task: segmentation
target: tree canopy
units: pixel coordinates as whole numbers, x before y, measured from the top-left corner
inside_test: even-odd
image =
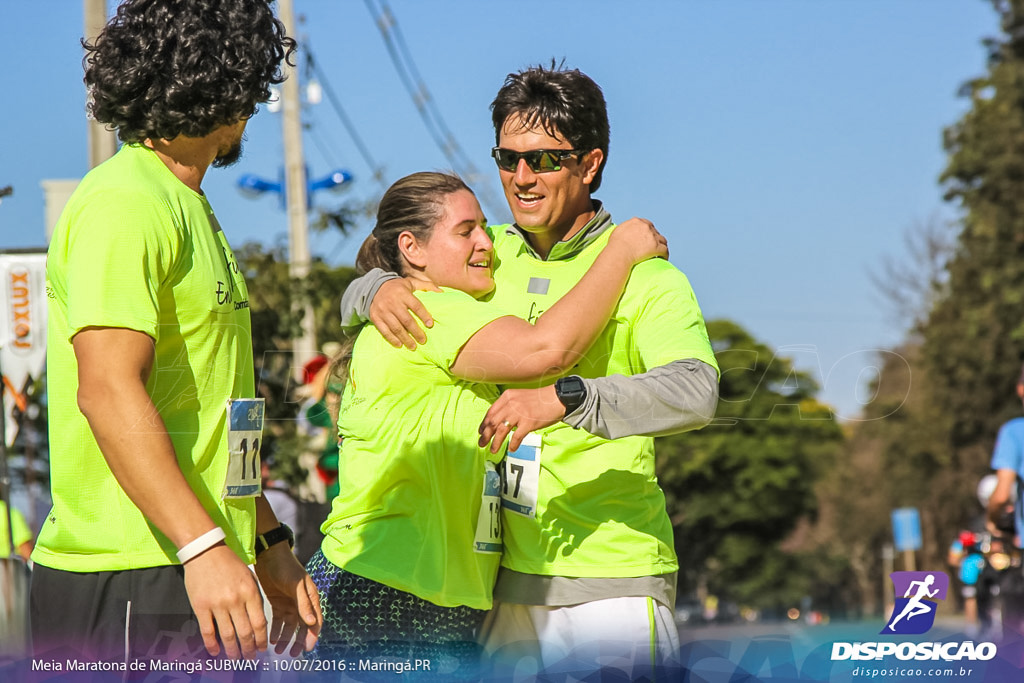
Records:
[[[794,368],[791,360],[779,356],[734,322],[722,320],[708,322],[708,331],[721,371],[719,404],[714,422],[702,430],[658,439],[658,472],[675,530],[681,569],[680,592],[702,589],[746,605],[764,607],[797,604],[808,591],[810,578],[800,558],[781,550],[780,543],[796,529],[801,520],[813,520],[818,509],[814,488],[821,474],[831,465],[843,436],[829,408],[815,399],[819,387],[809,374]]]
[[[320,259],[314,259],[307,277],[300,281],[290,277],[285,248],[280,246],[268,248],[258,243],[246,243],[236,250],[236,258],[246,278],[250,301],[255,371],[260,395],[267,399],[267,424],[264,435],[264,456],[272,456],[274,475],[296,486],[307,477],[308,471],[299,462],[301,454],[310,450],[308,442],[297,429],[300,405],[295,392],[292,340],[300,334],[301,315],[292,306],[293,301],[311,302],[316,322],[315,330],[318,346],[333,341],[342,342],[339,305],[343,291],[357,275],[355,269],[349,266],[330,266]]]
[[[966,84],[961,92],[972,103],[968,112],[945,132],[945,146],[950,158],[942,177],[947,199],[962,209],[962,228],[948,270],[946,292],[934,305],[922,328],[924,366],[934,382],[934,399],[949,421],[951,443],[956,449],[991,443],[999,424],[1021,410],[1012,392],[1024,357],[1024,193],[1020,192],[1024,176],[1024,4],[1020,0],[993,0],[993,5],[1001,17],[1002,38],[986,40],[989,54],[987,74]]]

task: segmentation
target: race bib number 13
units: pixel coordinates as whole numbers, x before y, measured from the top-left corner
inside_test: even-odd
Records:
[[[518,449],[508,452],[502,464],[502,486],[501,495],[503,508],[511,512],[533,518],[536,513],[537,498],[541,451],[541,436],[533,432],[524,438]]]
[[[501,507],[500,488],[500,476],[493,462],[486,461],[485,466],[485,473],[481,503],[476,530],[474,548],[476,552],[487,553],[502,553]]]
[[[265,401],[261,398],[253,399],[230,399],[227,404],[228,440],[229,456],[223,498],[238,498],[253,497],[261,494],[261,475],[260,452],[264,422]]]

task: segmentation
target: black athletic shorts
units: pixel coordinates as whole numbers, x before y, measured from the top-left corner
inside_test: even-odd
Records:
[[[30,611],[33,651],[36,657],[73,657],[85,660],[118,662],[157,659],[184,661],[208,658],[184,584],[183,568],[179,565],[120,571],[82,573],[51,569],[36,563],[31,574]]]

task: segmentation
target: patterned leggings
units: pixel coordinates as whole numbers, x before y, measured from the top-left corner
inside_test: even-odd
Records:
[[[353,661],[363,658],[382,658],[398,660],[424,660],[430,662],[430,672],[425,675],[436,679],[439,673],[452,678],[471,678],[480,674],[481,649],[475,640],[487,612],[466,607],[442,607],[411,594],[345,571],[329,560],[318,550],[306,567],[320,593],[324,624],[315,649],[311,654],[314,658]]]

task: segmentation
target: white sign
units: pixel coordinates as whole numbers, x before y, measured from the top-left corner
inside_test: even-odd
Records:
[[[12,416],[15,406],[24,411],[26,404],[25,392],[34,380],[40,377],[45,369],[47,316],[45,271],[46,253],[0,253],[0,280],[3,299],[0,315],[0,371],[3,375],[6,428],[5,439],[9,446],[13,441],[19,429]]]

